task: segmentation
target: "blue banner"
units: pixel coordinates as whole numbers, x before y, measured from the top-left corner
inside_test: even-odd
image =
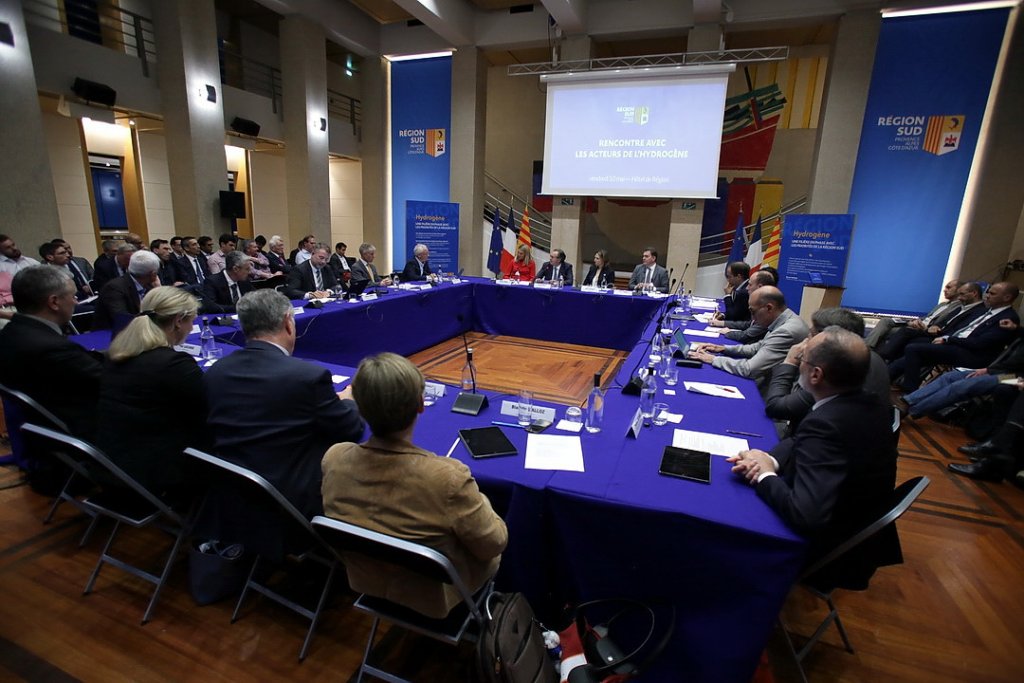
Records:
[[[407,260],[412,258],[413,248],[416,244],[424,244],[430,249],[429,260],[432,271],[443,273],[458,273],[459,221],[459,204],[446,202],[428,202],[409,200],[406,205],[406,218],[405,223]],[[400,270],[399,262],[395,261],[395,270]]]
[[[851,253],[843,305],[875,311],[916,313],[927,310],[938,300],[1005,27],[1008,9],[884,19],[874,65],[848,211],[857,215],[857,239]]]
[[[450,196],[450,151],[448,147],[451,121],[451,57],[391,62],[391,105],[392,261],[395,269],[400,269],[412,257],[406,233],[406,205],[408,201],[447,202]]]
[[[854,220],[853,214],[791,214],[784,218],[782,229],[778,268],[780,276],[779,288],[786,298],[787,305],[798,312],[804,286],[809,284],[830,287],[843,287],[848,263]]]

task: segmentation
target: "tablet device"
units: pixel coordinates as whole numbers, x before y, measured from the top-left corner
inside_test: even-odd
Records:
[[[345,296],[346,299],[354,298],[360,296],[365,290],[370,283],[370,280],[358,280],[353,282]]]
[[[500,428],[492,426],[479,428],[459,430],[459,435],[472,457],[477,459],[513,455],[517,454],[516,448],[508,439]]]
[[[659,469],[659,474],[705,483],[710,483],[710,453],[697,451],[670,446],[666,446]]]

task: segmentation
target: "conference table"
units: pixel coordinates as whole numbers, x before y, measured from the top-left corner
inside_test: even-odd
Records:
[[[628,597],[655,604],[670,603],[676,610],[674,635],[664,653],[639,680],[648,681],[750,681],[780,608],[803,563],[805,545],[730,467],[725,458],[713,454],[709,485],[659,475],[658,469],[664,447],[672,444],[675,428],[725,435],[727,429],[758,435],[745,437],[752,448],[770,449],[776,443],[774,424],[766,417],[754,383],[710,367],[682,368],[676,387],[659,386],[657,399],[684,416],[679,425],[645,426],[634,439],[625,435],[640,399],[620,391],[638,367],[646,365],[653,335],[670,320],[665,314],[672,300],[499,284],[471,277],[460,283],[400,292],[357,303],[332,302],[317,311],[298,301],[296,355],[328,364],[333,373],[351,377],[361,357],[385,350],[408,355],[471,330],[488,333],[612,348],[630,352],[615,378],[606,385],[605,423],[601,433],[580,432],[585,472],[526,469],[524,464],[528,435],[523,429],[502,427],[519,452],[514,456],[474,460],[460,442],[451,454],[466,463],[509,527],[510,538],[497,579],[498,589],[524,591],[542,619],[555,617],[563,606],[597,598]],[[416,444],[444,456],[453,446],[459,429],[490,426],[492,420],[516,421],[501,412],[502,403],[516,397],[487,391],[491,405],[475,417],[450,412],[459,389],[449,386],[438,402],[425,408],[413,435]],[[745,401],[687,392],[683,383],[690,380],[726,384],[740,389]],[[241,332],[232,326],[217,326],[214,333],[225,346],[243,343]],[[537,402],[562,417],[566,406]],[[702,323],[685,322],[687,329],[703,329]],[[549,429],[546,434],[569,434]]]

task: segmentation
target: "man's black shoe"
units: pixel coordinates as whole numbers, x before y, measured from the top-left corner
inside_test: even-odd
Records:
[[[998,460],[986,459],[977,463],[969,464],[950,463],[946,466],[951,472],[969,477],[978,480],[994,482],[1000,482],[1004,479],[1006,465]]]
[[[1000,453],[1000,449],[990,441],[983,441],[960,446],[957,450],[962,453],[972,456],[983,456],[994,455]]]

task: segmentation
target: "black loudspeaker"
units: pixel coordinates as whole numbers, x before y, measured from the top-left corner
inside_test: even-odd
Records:
[[[232,130],[240,134],[253,137],[257,137],[262,127],[257,122],[239,117],[236,116],[232,121],[230,125]]]
[[[88,102],[111,106],[115,104],[117,95],[115,90],[104,84],[80,78],[76,78],[72,86],[72,91],[74,94]]]
[[[222,217],[229,218],[243,219],[246,217],[245,202],[245,196],[243,192],[220,191],[220,212]]]
[[[488,398],[482,394],[461,392],[457,397],[451,409],[452,412],[470,415],[478,415],[484,409],[488,407]]]
[[[625,395],[640,396],[643,385],[643,379],[638,376],[633,376],[622,388],[621,393]]]

